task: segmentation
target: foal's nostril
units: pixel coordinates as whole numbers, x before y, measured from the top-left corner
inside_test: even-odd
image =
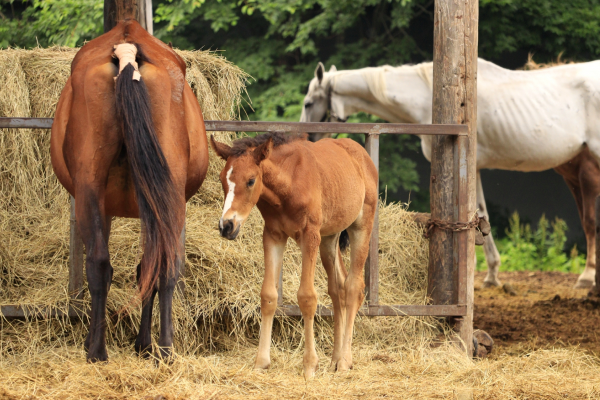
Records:
[[[220,226],[220,233],[222,237],[228,237],[231,233],[233,231],[234,225],[232,220],[226,220],[225,222],[224,220]]]

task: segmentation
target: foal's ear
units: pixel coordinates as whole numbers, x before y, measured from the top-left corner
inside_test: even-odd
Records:
[[[321,61],[319,62],[315,71],[315,76],[318,80],[319,84],[322,82],[325,70],[325,68]]]
[[[210,140],[211,146],[218,156],[222,158],[223,160],[227,161],[227,160],[232,153],[232,148],[226,144],[215,141],[214,136],[215,135],[211,135]]]
[[[271,136],[266,142],[259,146],[254,150],[254,157],[257,164],[259,164],[270,156],[271,153],[273,148],[273,140]]]
[[[336,72],[337,72],[337,69],[335,65],[331,65],[329,72],[329,73]]]

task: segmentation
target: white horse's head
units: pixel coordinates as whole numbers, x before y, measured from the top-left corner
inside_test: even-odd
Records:
[[[308,92],[305,97],[300,122],[324,122],[329,120],[331,122],[345,122],[345,118],[341,118],[336,112],[337,106],[334,98],[332,74],[338,71],[336,67],[332,65],[329,71],[325,73],[325,68],[323,64],[319,62],[315,71],[315,77],[310,81]],[[331,133],[313,133],[309,135],[309,140],[316,141],[327,137],[331,137]]]

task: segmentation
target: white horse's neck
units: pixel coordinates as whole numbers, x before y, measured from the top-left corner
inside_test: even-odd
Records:
[[[332,107],[338,116],[345,118],[354,113],[361,111],[375,115],[390,122],[409,123],[431,123],[431,107],[432,91],[431,87],[432,75],[432,63],[424,63],[419,65],[395,67],[386,66],[344,71],[327,74],[332,88]]]

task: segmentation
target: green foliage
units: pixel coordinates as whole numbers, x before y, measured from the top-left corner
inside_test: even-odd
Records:
[[[534,232],[529,224],[522,224],[517,211],[510,217],[510,226],[506,232],[507,236],[496,242],[501,258],[501,270],[506,271],[526,271],[533,270],[581,273],[585,265],[585,257],[578,254],[575,245],[568,256],[563,250],[567,240],[566,236],[567,226],[564,220],[557,218],[551,224],[543,215],[539,220],[537,228]],[[477,248],[478,270],[486,270],[486,266],[482,248]]]
[[[0,18],[2,22],[0,26],[0,48],[15,45],[23,47],[32,47],[37,45],[46,46],[57,44],[73,47],[93,38],[102,33],[103,21],[103,1],[99,0],[34,0],[25,3],[12,0],[0,0]],[[23,9],[23,5],[28,6]]]
[[[600,52],[600,0],[481,0],[480,55],[489,58],[496,58],[503,53],[510,53],[525,49],[546,61],[553,59],[562,52],[568,58],[585,60],[597,57]]]
[[[182,49],[205,48],[226,50],[224,55],[256,78],[248,91],[253,104],[246,107],[248,118],[258,120],[298,120],[304,95],[318,60],[345,70],[387,64],[394,65],[431,60],[433,40],[433,0],[153,0],[155,31],[157,37]],[[481,57],[496,61],[516,56],[515,66],[524,64],[528,53],[535,53],[537,61],[549,61],[563,52],[567,58],[579,61],[590,60],[600,55],[600,0],[481,0],[479,48]],[[102,0],[0,0],[0,48],[12,45],[23,47],[58,45],[78,46],[102,32]],[[419,179],[414,162],[401,155],[415,150],[415,142],[401,137],[382,137],[381,148],[381,188],[394,192],[400,188],[413,191],[411,208],[427,211],[427,193],[417,191]],[[353,121],[375,119],[364,115],[357,115]]]

